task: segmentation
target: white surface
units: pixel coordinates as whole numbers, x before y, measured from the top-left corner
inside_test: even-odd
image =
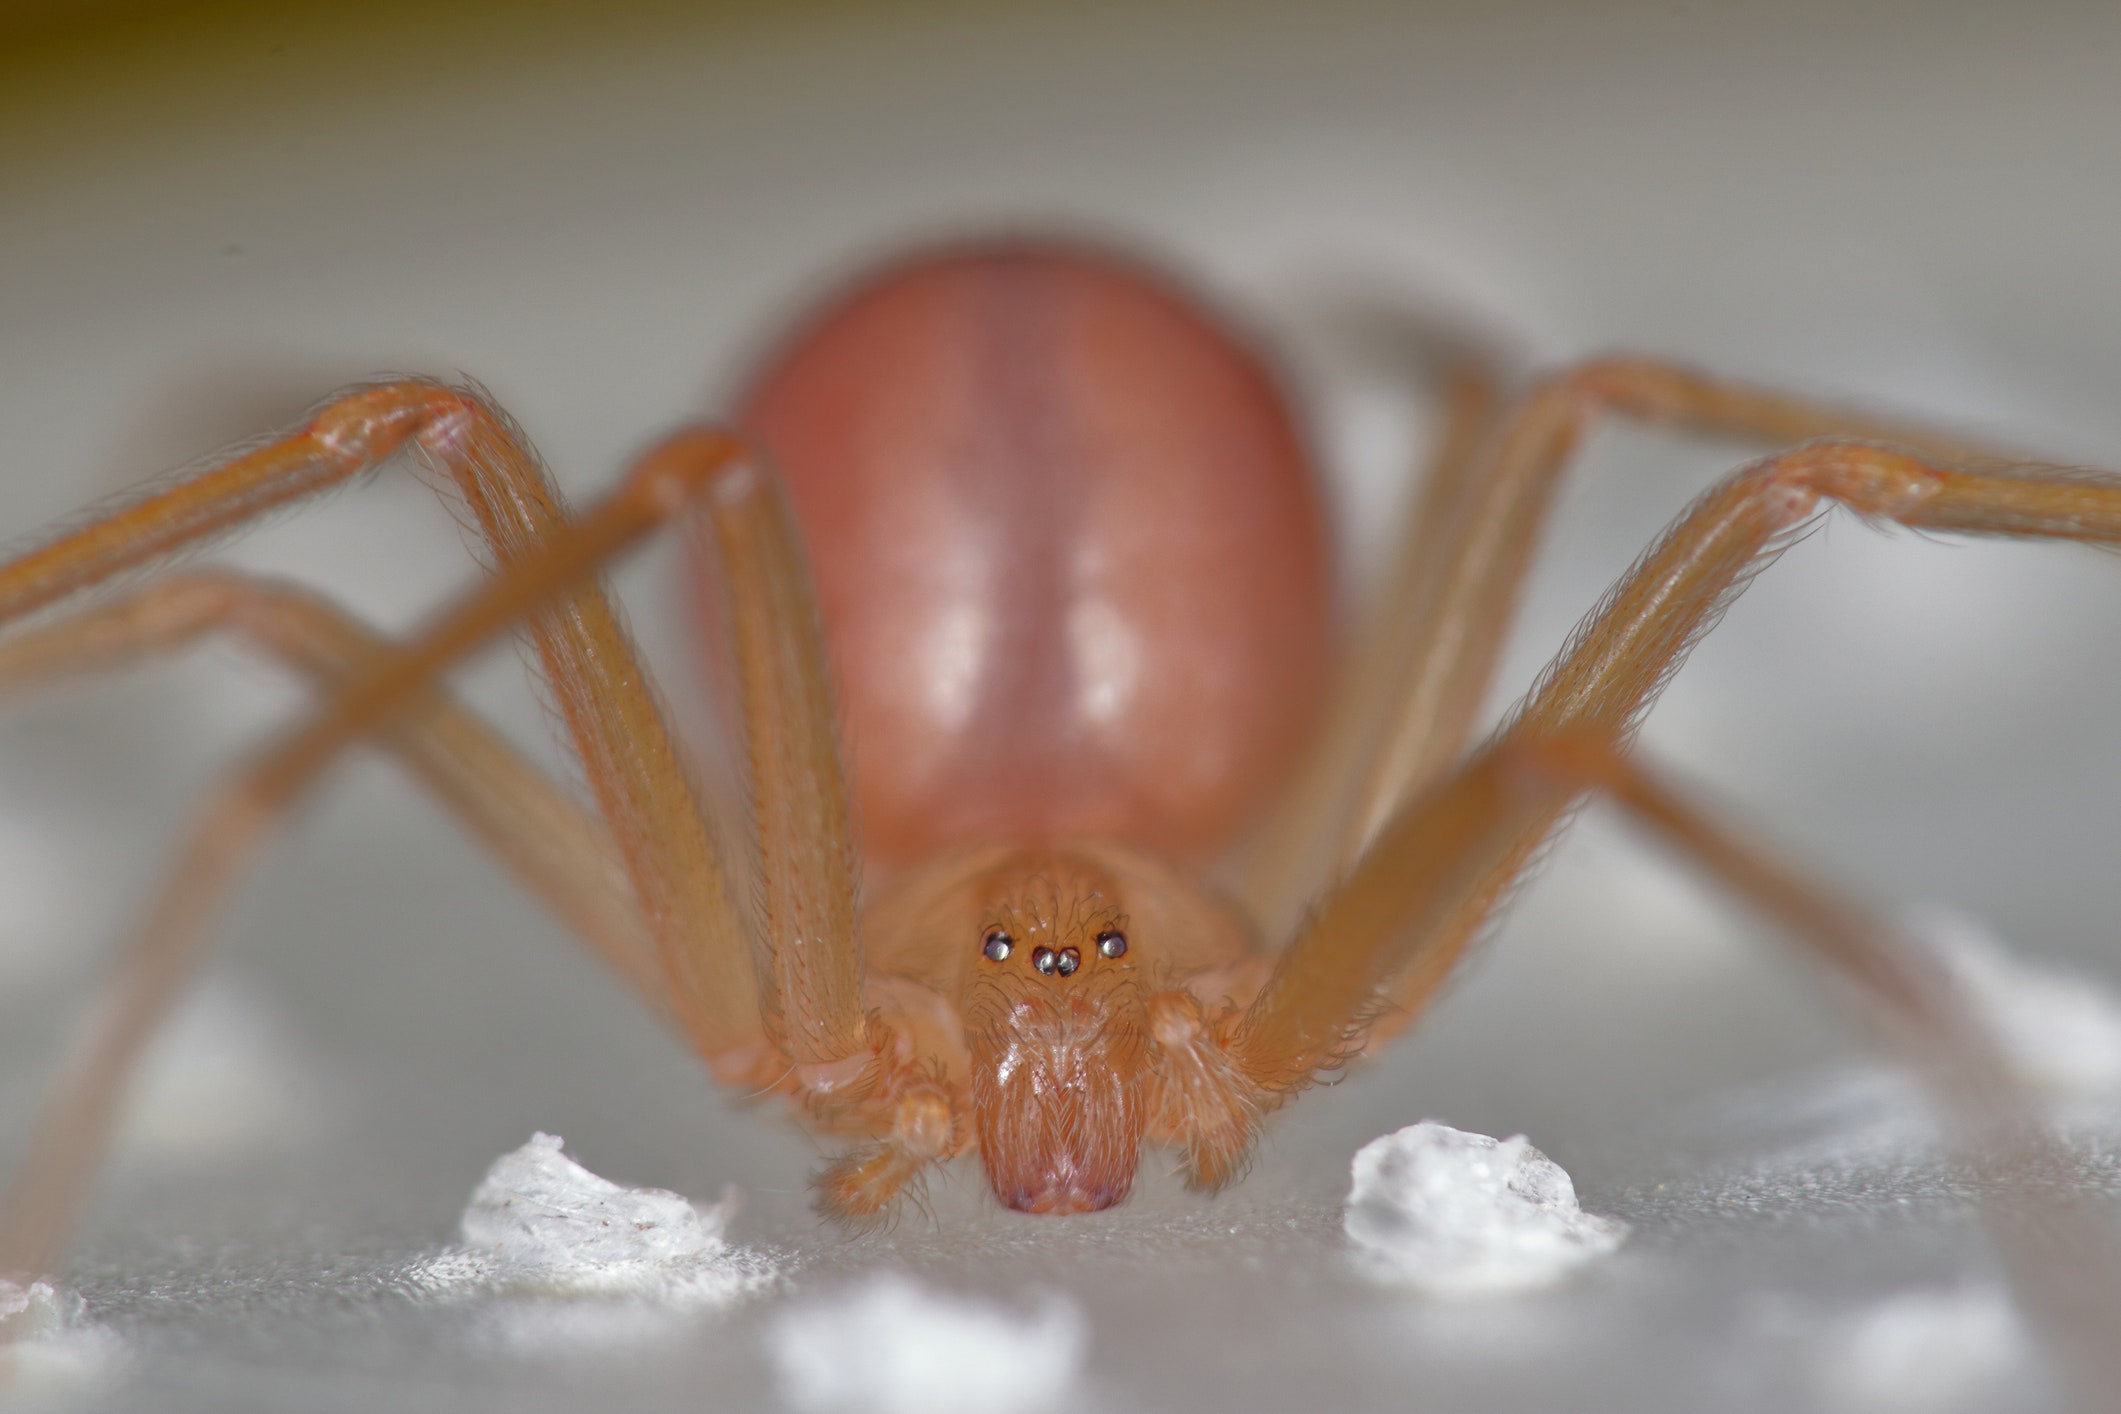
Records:
[[[1555,1283],[1582,1264],[1618,1249],[1627,1232],[1627,1224],[1581,1211],[1570,1176],[1519,1135],[1500,1141],[1426,1120],[1373,1140],[1355,1153],[1343,1226],[1373,1271],[1439,1297],[1481,1296],[1535,1289]]]
[[[2022,1377],[2033,1352],[2008,1293],[1987,1286],[1913,1291],[1895,1296],[1865,1311],[1847,1313],[1845,1329],[1836,1337],[1823,1371],[1827,1395],[1838,1407],[1853,1411],[1899,1411],[1922,1414],[1976,1407],[2002,1392],[2011,1376]]]
[[[148,1052],[116,1134],[117,1147],[129,1160],[168,1165],[199,1165],[243,1154],[272,1157],[316,1139],[320,1115],[330,1111],[332,1089],[314,1070],[311,1055],[293,1035],[277,1006],[241,977],[210,970],[181,1002]]]
[[[1087,1355],[1090,1328],[1082,1312],[1066,1299],[1050,1295],[1023,1305],[1002,1306],[930,1288],[900,1276],[884,1275],[843,1291],[795,1305],[775,1318],[766,1339],[783,1397],[808,1414],[1013,1414],[1070,1406],[1073,1387]]]

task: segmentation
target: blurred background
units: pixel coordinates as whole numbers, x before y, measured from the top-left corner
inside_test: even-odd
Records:
[[[451,4],[112,4],[0,5],[0,533],[24,537],[104,496],[283,422],[338,385],[391,370],[477,377],[522,421],[573,495],[592,496],[659,430],[712,411],[765,340],[837,275],[912,241],[991,229],[1059,229],[1117,240],[1182,270],[1271,349],[1300,393],[1335,494],[1354,601],[1432,417],[1409,370],[1380,355],[1374,330],[1420,317],[1481,333],[1530,371],[1609,349],[1632,349],[1981,434],[2063,462],[2120,466],[2121,230],[2121,13],[2100,4],[1361,3]],[[1594,811],[1433,1019],[1386,1057],[1285,1115],[1246,1185],[1212,1202],[1185,1196],[1152,1159],[1134,1205],[1081,1223],[1029,1225],[985,1207],[975,1172],[943,1186],[937,1220],[857,1243],[820,1229],[805,1205],[818,1143],[725,1095],[384,763],[353,762],[246,891],[202,990],[158,1057],[78,1252],[90,1306],[142,1349],[145,1374],[55,1397],[154,1407],[474,1407],[605,1400],[771,1406],[752,1310],[705,1322],[678,1348],[535,1365],[389,1296],[391,1262],[444,1241],[484,1165],[544,1128],[602,1174],[709,1198],[732,1182],[748,1195],[735,1235],[798,1261],[788,1300],[876,1264],[983,1291],[1054,1285],[1086,1301],[1097,1333],[1084,1406],[1400,1408],[1416,1387],[1457,1408],[1837,1407],[1821,1367],[1843,1314],[1910,1281],[1984,1281],[1988,1260],[1912,1154],[1849,1160],[1841,1100],[1865,1053],[1820,991],[1761,931]],[[1651,716],[1643,747],[1735,814],[1878,901],[1947,900],[2036,956],[2115,980],[2114,804],[2121,799],[2121,565],[2089,550],[1881,537],[1845,520],[1802,543],[1745,595]],[[218,650],[0,703],[0,1158],[11,1158],[45,1072],[206,781],[306,699],[273,668]],[[1618,1276],[1471,1316],[1368,1290],[1340,1270],[1336,1207],[1358,1144],[1419,1117],[1532,1140],[1577,1175],[1587,1205],[1637,1222]],[[1655,531],[1744,451],[1613,428],[1569,480],[1493,705],[1500,712]],[[245,539],[222,557],[320,586],[385,628],[408,628],[474,572],[451,519],[412,478],[393,472]],[[702,722],[674,558],[663,550],[619,577],[680,718]],[[505,649],[462,674],[464,693],[555,765],[538,701]]]

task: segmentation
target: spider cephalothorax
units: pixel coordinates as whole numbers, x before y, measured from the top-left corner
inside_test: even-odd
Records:
[[[884,1052],[923,1057],[927,1069],[894,1081],[887,1072],[847,1130],[889,1131],[837,1164],[821,1180],[821,1198],[831,1212],[862,1219],[887,1198],[874,1179],[915,1170],[918,1142],[902,1109],[907,1095],[940,1096],[952,1115],[948,1148],[932,1136],[922,1153],[977,1153],[996,1198],[1014,1209],[1043,1213],[1094,1212],[1127,1197],[1144,1141],[1191,1147],[1201,1105],[1228,1107],[1199,1076],[1222,1046],[1207,1023],[1256,990],[1264,968],[1232,906],[1144,854],[1113,844],[1087,842],[1054,848],[979,848],[949,857],[886,888],[863,917],[874,947],[865,983]],[[940,1124],[922,1119],[921,1132],[940,1137]]]
[[[1147,1044],[1141,959],[1154,948],[1130,949],[1112,884],[1075,861],[1058,859],[1036,874],[1018,875],[981,934],[981,965],[968,988],[963,1018],[970,1063],[969,1095],[981,1159],[993,1192],[1008,1207],[1039,1213],[1091,1212],[1121,1201],[1130,1189],[1148,1116],[1144,1080]]]

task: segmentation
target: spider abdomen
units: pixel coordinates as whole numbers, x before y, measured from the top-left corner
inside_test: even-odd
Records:
[[[1250,817],[1303,741],[1327,666],[1328,567],[1319,498],[1293,416],[1264,364],[1198,305],[1160,279],[1110,256],[1062,243],[990,243],[931,253],[873,276],[826,307],[765,366],[736,415],[782,469],[806,540],[838,686],[846,748],[870,853],[902,861],[967,841],[1093,837],[1132,841],[1185,860],[1207,856]]]

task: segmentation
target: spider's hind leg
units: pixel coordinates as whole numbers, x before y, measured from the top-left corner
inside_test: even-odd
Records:
[[[476,714],[439,688],[403,711],[378,740],[523,883],[614,969],[652,1011],[668,1017],[669,997],[610,833]],[[0,694],[90,672],[113,670],[225,634],[329,690],[398,647],[328,600],[298,585],[230,570],[177,571],[82,611],[0,639]]]

